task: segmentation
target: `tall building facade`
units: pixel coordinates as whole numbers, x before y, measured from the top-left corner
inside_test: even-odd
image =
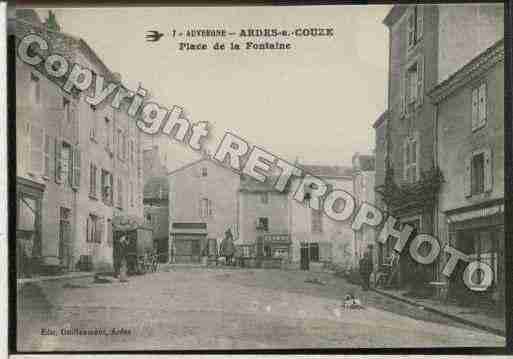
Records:
[[[401,225],[408,224],[414,227],[414,234],[421,232],[436,235],[440,232],[438,217],[439,208],[438,197],[443,182],[452,180],[440,169],[439,162],[435,155],[437,147],[436,107],[427,95],[430,90],[449,77],[461,67],[503,36],[503,4],[483,4],[413,5],[394,5],[383,21],[389,31],[389,51],[388,104],[386,119],[379,119],[374,126],[377,132],[385,132],[385,139],[379,138],[385,144],[376,144],[386,148],[386,157],[383,164],[377,165],[377,192],[383,200],[389,213],[399,219]],[[402,255],[400,259],[398,281],[400,286],[416,285],[421,275],[426,281],[440,279],[440,261],[432,265],[419,267],[408,255]],[[383,258],[392,255],[394,238],[390,237],[385,246],[381,246]]]
[[[142,178],[139,135],[129,129],[134,123],[123,112],[126,108],[117,111],[108,105],[93,106],[84,101],[88,94],[68,93],[47,77],[43,68],[30,66],[16,58],[16,89],[18,203],[17,237],[27,250],[26,256],[38,271],[109,270],[113,261],[112,254],[113,236],[112,217],[129,215],[142,217]],[[34,11],[23,10],[17,18],[9,20],[10,34],[18,40],[30,33],[38,34],[49,42],[53,51],[62,55],[71,63],[77,63],[92,70],[95,77],[101,75],[108,81],[120,82],[120,77],[111,72],[94,51],[84,40],[61,32],[59,26],[50,28],[42,22]],[[121,135],[116,136],[116,129],[122,128]]]

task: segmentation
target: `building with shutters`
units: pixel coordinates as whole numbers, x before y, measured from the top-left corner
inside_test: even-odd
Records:
[[[457,299],[466,301],[483,300],[503,305],[505,280],[504,257],[504,41],[500,40],[466,64],[446,80],[437,85],[429,94],[436,106],[436,118],[437,144],[435,154],[441,170],[447,180],[442,183],[439,193],[439,239],[469,256],[471,260],[478,260],[489,265],[494,271],[493,286],[490,290],[483,292],[472,291],[465,287],[462,280],[463,265],[459,264],[450,278],[449,295]],[[447,258],[442,258],[442,265]]]
[[[417,5],[393,5],[383,22],[389,30],[389,51],[388,106],[386,119],[374,127],[385,133],[386,150],[385,162],[376,166],[382,173],[375,173],[378,180],[376,191],[385,204],[389,214],[399,219],[399,223],[412,225],[416,233],[420,232],[437,235],[438,231],[438,196],[443,180],[452,180],[438,167],[441,162],[434,158],[438,133],[435,126],[436,107],[427,96],[427,92],[448,78],[460,68],[503,36],[503,4],[443,4]],[[406,287],[416,286],[421,276],[426,283],[439,278],[440,263],[436,262],[432,265],[419,267],[408,254],[402,254],[398,264],[399,268],[397,284]],[[390,237],[386,245],[378,249],[385,258],[392,254],[395,238]]]
[[[212,255],[218,249],[227,229],[231,230],[234,240],[237,240],[239,231],[237,224],[237,193],[240,181],[239,175],[230,170],[219,165],[207,158],[202,158],[168,173],[169,183],[169,209],[170,257],[172,262],[199,262],[202,255]]]
[[[140,137],[132,123],[124,113],[126,107],[116,112],[108,105],[92,106],[85,102],[85,94],[67,93],[57,84],[49,80],[42,67],[31,67],[16,57],[16,89],[18,208],[17,237],[31,248],[27,256],[31,258],[32,266],[40,271],[106,270],[112,267],[112,217],[118,215],[134,215],[142,217],[142,174],[140,152]],[[19,10],[15,19],[9,19],[9,34],[18,40],[29,33],[39,34],[49,41],[54,51],[62,55],[71,63],[77,63],[92,70],[95,76],[102,75],[106,81],[120,82],[119,76],[111,72],[94,51],[84,40],[64,33],[54,26],[50,29],[33,10]],[[53,16],[52,23],[57,22]]]
[[[242,249],[240,255],[245,258],[249,258],[258,256],[263,259],[282,258],[288,261],[291,257],[291,241],[290,230],[292,222],[290,215],[290,204],[288,198],[288,188],[282,192],[276,190],[273,186],[276,178],[270,176],[262,183],[243,174],[238,191],[239,225],[239,239],[237,244]]]
[[[239,192],[239,222],[240,234],[238,244],[249,253],[242,253],[243,257],[260,256],[264,258],[282,258],[286,260],[288,269],[318,269],[325,265],[334,263],[349,269],[354,265],[354,236],[350,222],[339,222],[332,220],[321,211],[310,208],[305,204],[297,201],[294,197],[297,190],[301,190],[302,178],[292,178],[283,192],[277,191],[273,186],[276,179],[270,175],[264,183],[242,176]],[[353,186],[352,169],[348,167],[320,165],[295,165],[300,168],[306,173],[321,179],[332,189],[342,189],[353,194]]]
[[[338,222],[331,219],[322,212],[309,207],[299,202],[294,199],[295,190],[288,195],[291,222],[290,231],[292,243],[291,248],[291,268],[311,269],[318,268],[327,264],[335,264],[346,269],[354,267],[355,260],[354,233],[351,227],[351,221]],[[353,195],[353,173],[351,167],[330,165],[298,165],[304,173],[322,179],[328,186],[328,190],[341,189]],[[300,178],[294,178],[290,188],[300,190]],[[320,205],[322,209],[323,204],[322,199]]]

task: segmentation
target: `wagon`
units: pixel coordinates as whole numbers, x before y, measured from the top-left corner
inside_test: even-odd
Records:
[[[122,258],[125,258],[127,262],[127,270],[128,274],[142,273],[156,270],[156,256],[153,245],[153,232],[151,228],[145,226],[144,221],[137,216],[115,216],[113,219],[113,260],[115,272],[119,274]]]

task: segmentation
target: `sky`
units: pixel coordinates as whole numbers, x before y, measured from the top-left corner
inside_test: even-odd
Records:
[[[54,9],[61,31],[83,38],[95,51],[112,71],[120,73],[127,86],[136,90],[139,83],[149,90],[156,102],[171,109],[174,104],[183,107],[192,122],[207,121],[212,125],[209,147],[213,152],[225,131],[229,131],[282,158],[310,164],[349,165],[354,152],[371,153],[374,147],[374,133],[372,124],[387,107],[388,31],[382,21],[389,9],[390,5],[374,5],[370,6],[348,5],[341,6],[265,7],[194,7],[78,8]],[[295,38],[291,40],[293,49],[286,51],[177,51],[177,41],[167,36],[173,28],[179,31],[190,29],[225,29],[236,32],[249,28],[278,28],[295,29],[299,27],[334,27],[335,37]],[[198,158],[192,150],[162,135],[152,141],[165,151],[168,169],[172,170]],[[159,42],[146,42],[144,36],[148,30],[157,30],[166,34]],[[48,9],[37,9],[43,21],[47,16]],[[268,38],[257,38],[250,41],[276,41]],[[218,39],[197,39],[211,44]]]

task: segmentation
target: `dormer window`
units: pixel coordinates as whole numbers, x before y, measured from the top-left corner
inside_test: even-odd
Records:
[[[203,167],[201,170],[201,175],[202,177],[206,177],[208,176],[208,172],[207,167]]]

